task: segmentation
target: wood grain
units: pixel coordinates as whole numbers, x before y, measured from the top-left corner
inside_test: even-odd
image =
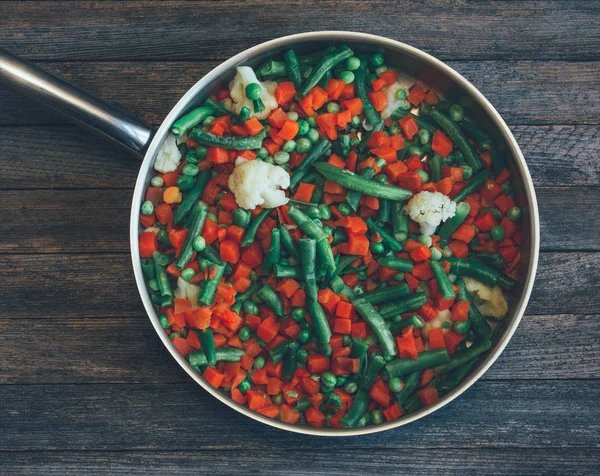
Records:
[[[107,319],[101,318],[71,319],[58,321],[49,319],[30,319],[17,322],[11,319],[0,319],[0,344],[4,357],[0,364],[0,384],[137,383],[190,383],[190,378],[176,363],[158,338],[152,326],[143,314],[136,318]],[[483,380],[568,379],[596,378],[600,373],[600,336],[599,315],[584,316],[560,315],[529,316],[524,317],[516,333],[500,358],[484,376]]]
[[[549,449],[493,448],[433,448],[419,449],[398,447],[393,450],[373,448],[368,451],[355,451],[337,446],[333,448],[314,449],[309,452],[300,451],[292,453],[286,448],[272,448],[267,455],[250,450],[195,450],[191,451],[85,452],[13,452],[0,454],[0,463],[7,473],[13,475],[49,474],[74,475],[85,473],[104,475],[141,475],[152,474],[165,475],[194,474],[209,467],[214,474],[247,474],[252,469],[261,474],[321,474],[326,475],[369,474],[451,475],[460,474],[490,474],[511,476],[515,474],[542,475],[554,473],[559,467],[568,468],[570,475],[580,475],[593,474],[597,467],[594,462],[600,457],[600,451],[596,448],[555,448]]]
[[[206,0],[198,2],[173,1],[157,2],[52,2],[50,9],[47,2],[3,2],[3,14],[0,18],[0,42],[6,47],[33,59],[85,60],[132,59],[188,60],[210,58],[226,58],[248,47],[276,37],[304,31],[328,30],[343,27],[347,30],[378,34],[402,41],[432,53],[443,59],[599,59],[600,36],[597,19],[600,14],[597,2],[580,1],[510,2],[495,1],[483,3],[474,1],[449,2],[445,0],[423,2],[371,1],[348,0],[341,3],[315,0],[302,2],[258,0],[241,3],[232,0],[215,2]],[[265,12],[269,12],[269,28],[260,28]],[[332,10],[344,23],[332,22]]]
[[[594,88],[600,81],[600,62],[528,61],[450,61],[449,65],[470,80],[490,101],[509,124],[599,124],[600,99]],[[54,62],[41,64],[44,68],[107,101],[113,103],[153,124],[159,124],[184,93],[218,63],[214,61],[191,62],[126,62]],[[0,91],[0,125],[31,124],[53,124],[65,122],[39,106],[7,92]]]
[[[3,205],[3,219],[0,223],[0,253],[85,253],[91,250],[95,252],[129,252],[129,219],[132,190],[45,190],[33,191],[12,190],[0,192],[0,201]],[[597,211],[600,207],[600,187],[560,188],[537,188],[537,195],[541,219],[542,250],[600,250],[600,221],[595,219]],[[577,226],[583,222],[589,224],[583,228]]]
[[[88,133],[73,126],[35,126],[13,127],[0,127],[0,189],[121,188],[133,189],[139,166],[135,158]],[[600,125],[580,125],[574,126],[560,125],[556,126],[514,126],[512,129],[526,159],[535,186],[600,186]],[[27,144],[28,153],[24,154],[23,144]]]
[[[168,385],[0,385],[0,399],[3,403],[3,430],[0,434],[0,447],[6,451],[15,450],[39,451],[96,450],[206,450],[221,449],[255,451],[268,455],[273,449],[293,449],[293,453],[323,448],[324,439],[267,428],[220,403],[195,383]],[[410,425],[381,433],[353,438],[337,438],[329,449],[332,462],[337,460],[336,451],[358,449],[367,453],[371,448],[386,449],[393,452],[397,448],[496,448],[597,447],[600,443],[600,407],[589,403],[600,400],[600,386],[597,381],[574,380],[564,381],[479,381],[463,396],[431,415]]]
[[[129,254],[85,254],[8,255],[0,255],[0,265],[3,295],[11,298],[0,299],[0,317],[14,319],[33,318],[122,317],[135,317],[145,314],[135,286]],[[533,293],[527,310],[528,314],[595,314],[600,308],[600,252],[547,252],[540,255],[539,268]]]

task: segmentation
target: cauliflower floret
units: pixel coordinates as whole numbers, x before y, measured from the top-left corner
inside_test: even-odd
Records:
[[[190,283],[179,277],[177,281],[177,287],[174,292],[174,296],[182,299],[186,299],[192,303],[192,308],[197,307],[198,296],[200,291],[200,287],[196,285]]]
[[[445,195],[439,192],[432,192],[422,191],[412,197],[408,204],[404,207],[404,211],[409,214],[410,218],[420,224],[421,232],[426,235],[432,235],[435,231],[439,224],[454,216],[456,211],[456,204]]]
[[[168,134],[165,140],[156,154],[154,165],[154,169],[162,173],[172,172],[176,170],[181,159],[181,154],[177,146],[177,138],[172,134]]]
[[[498,286],[491,288],[476,280],[468,277],[463,278],[467,290],[473,298],[473,302],[477,308],[484,316],[491,317],[498,319],[505,317],[508,311],[508,304],[503,294],[502,289]]]
[[[421,334],[426,338],[428,338],[428,335],[431,330],[442,327],[445,322],[452,324],[451,314],[451,310],[443,310],[439,311],[438,315],[433,319],[431,321],[425,322],[424,326],[421,329]],[[444,333],[447,332],[447,329],[444,329]]]
[[[407,75],[400,74],[397,79],[395,83],[390,86],[382,88],[387,92],[388,103],[387,107],[381,111],[381,115],[382,119],[386,119],[390,117],[395,110],[399,107],[403,105],[404,100],[400,100],[396,98],[396,94],[399,89],[403,89],[408,90],[414,83],[414,79]]]
[[[236,202],[240,207],[251,210],[256,208],[259,205],[265,208],[274,208],[287,204],[289,200],[282,189],[287,189],[290,184],[290,178],[288,173],[282,168],[278,166],[270,164],[260,160],[247,160],[239,157],[236,161],[236,166],[229,178],[228,183],[230,190],[234,193]]]
[[[274,96],[277,83],[273,81],[269,81],[259,82],[252,68],[247,66],[236,67],[237,73],[233,80],[229,84],[230,95],[233,102],[224,104],[227,108],[238,114],[245,105],[253,112],[250,114],[260,120],[266,119],[270,115],[271,111],[277,108],[278,104]],[[261,99],[264,105],[264,109],[257,113],[254,112],[253,101],[247,98],[245,92],[246,86],[252,83],[259,83],[262,89]]]

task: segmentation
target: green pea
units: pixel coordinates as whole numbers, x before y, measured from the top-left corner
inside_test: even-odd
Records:
[[[309,152],[312,148],[312,142],[307,138],[303,137],[299,139],[298,140],[296,144],[296,151],[300,154],[304,154]]]
[[[421,176],[423,184],[429,181],[429,177],[427,173],[423,170],[416,170],[417,174]]]
[[[153,176],[151,180],[151,184],[152,186],[160,188],[161,187],[164,185],[164,179],[160,176]]]
[[[394,233],[394,238],[398,241],[403,242],[407,240],[408,238],[408,234],[404,232],[396,232],[398,233]]]
[[[287,114],[289,119],[293,121],[298,121],[299,117],[297,112],[293,111],[289,111]]]
[[[448,247],[444,247],[442,251],[443,256],[446,257],[452,257],[453,253],[451,249]]]
[[[299,333],[297,338],[299,342],[303,344],[308,342],[311,339],[312,335],[310,329],[302,329]]]
[[[501,226],[497,225],[492,228],[490,233],[491,233],[492,238],[496,241],[501,241],[503,240],[505,236],[505,232],[503,228]]]
[[[307,351],[304,349],[299,349],[296,353],[296,357],[298,361],[298,362],[302,363],[306,362],[308,355],[308,351]]]
[[[419,138],[419,142],[424,145],[428,143],[429,142],[431,138],[430,133],[427,129],[421,129],[418,134]]]
[[[170,327],[167,316],[163,314],[162,313],[159,317],[159,321],[163,329],[166,329]]]
[[[154,292],[156,292],[160,290],[159,284],[157,279],[152,279],[148,281],[148,287]]]
[[[253,269],[250,274],[250,280],[253,282],[257,281],[258,277],[258,274]]]
[[[340,112],[340,106],[335,102],[329,102],[326,108],[328,113],[336,114]]]
[[[464,111],[463,107],[458,104],[453,104],[455,105],[451,106],[448,112],[449,116],[453,121],[458,122],[462,121],[464,118]]]
[[[332,216],[330,208],[326,205],[321,203],[318,207],[319,215],[320,218],[324,220],[329,220]]]
[[[397,377],[394,377],[389,380],[388,384],[390,391],[395,392],[393,393],[398,393],[402,391],[404,387],[404,384],[401,379]]]
[[[340,387],[344,385],[347,379],[347,377],[345,376],[337,376],[336,378],[336,382],[335,386],[338,387]]]
[[[346,216],[350,215],[351,211],[351,208],[349,204],[345,203],[342,203],[338,205],[338,210],[342,216]]]
[[[240,392],[244,393],[251,389],[252,385],[247,379],[244,379],[238,386],[238,390],[239,388]]]
[[[186,154],[185,159],[187,163],[192,165],[195,166],[199,161],[198,157],[191,151]]]
[[[208,260],[206,259],[202,259],[198,261],[200,270],[204,271],[208,269],[211,265],[211,262]]]
[[[415,144],[412,144],[408,147],[407,152],[407,156],[410,157],[414,155],[416,155],[420,157],[423,157],[424,153],[423,149],[419,146]]]
[[[450,272],[447,276],[449,281],[452,283],[454,283],[456,281],[457,277],[455,274],[451,273]]]
[[[240,329],[238,335],[241,341],[244,342],[248,341],[251,337],[251,331],[248,327],[244,327]]]
[[[356,127],[360,126],[361,122],[361,120],[359,116],[353,116],[351,121],[351,125],[354,127]],[[360,139],[359,142],[360,144]]]
[[[297,146],[296,141],[292,140],[288,140],[283,144],[282,149],[284,152],[289,153],[293,152],[296,148]]]
[[[508,181],[502,184],[503,193],[506,195],[510,195],[512,192],[512,186],[510,182]]]
[[[394,280],[399,281],[401,281],[405,279],[405,275],[404,272],[399,272],[394,276]]]
[[[392,123],[388,129],[388,131],[390,135],[396,135],[401,133],[401,129],[398,123],[393,122],[395,123]]]
[[[246,97],[251,100],[256,100],[260,98],[262,93],[262,87],[257,83],[251,83],[246,86],[245,91]]]
[[[336,377],[332,372],[328,371],[325,371],[321,376],[321,383],[325,385],[326,386],[331,387],[335,386],[336,382]]]
[[[406,89],[401,88],[397,90],[396,95],[396,99],[401,100],[405,100],[408,95],[408,93]]]
[[[379,76],[388,70],[388,67],[384,65],[381,66],[376,68],[375,72],[377,76]]]
[[[255,358],[253,366],[255,369],[259,369],[259,370],[263,368],[265,364],[265,358],[259,355]]]
[[[431,247],[432,245],[432,240],[431,236],[425,235],[426,234],[422,234],[418,236],[417,241],[422,244],[428,246],[426,247]]]
[[[388,183],[388,181],[387,177],[383,174],[379,174],[373,177],[374,182],[375,181],[381,183]]]
[[[435,261],[437,261],[441,260],[443,255],[441,251],[437,248],[433,247],[430,248],[431,255],[431,259]]]
[[[348,382],[350,383],[346,383],[344,387],[344,390],[350,394],[354,394],[358,389],[358,385],[354,382]]]
[[[374,53],[376,54],[372,54],[369,58],[369,63],[373,66],[378,67],[383,65],[385,61],[383,54],[379,53]]]
[[[268,150],[264,147],[262,147],[258,150],[257,154],[257,158],[264,160],[269,154]]]
[[[257,304],[249,300],[248,300],[243,303],[243,308],[246,313],[255,315],[258,314],[258,308]]]
[[[304,319],[306,313],[306,309],[301,307],[298,307],[293,309],[291,314],[294,321],[298,322],[302,322]]]
[[[470,166],[465,164],[466,165],[461,165],[461,167],[463,171],[463,179],[466,180],[467,180],[471,178],[473,174],[473,170]]]
[[[275,163],[279,165],[281,165],[285,164],[289,161],[290,157],[289,153],[282,151],[278,151],[274,156],[273,158]]]
[[[314,143],[318,142],[320,138],[317,129],[313,128],[310,128],[307,135],[308,139],[313,143]]]
[[[354,285],[353,292],[357,295],[365,294],[363,293],[365,292],[363,286],[359,285],[356,285],[355,287]]]
[[[202,125],[205,127],[209,127],[216,118],[215,116],[209,116],[203,120]]]
[[[352,56],[346,60],[346,68],[351,71],[355,71],[360,68],[361,63],[360,59],[358,57]]]
[[[383,414],[381,410],[373,410],[370,414],[370,419],[373,424],[376,425],[383,423],[384,419],[384,418]]]
[[[448,329],[453,325],[449,322],[444,322],[441,324],[441,328],[444,329]]]
[[[189,268],[185,268],[181,273],[181,277],[186,281],[190,281],[195,275],[195,271],[193,269]]]
[[[195,182],[194,178],[190,176],[186,175],[182,175],[176,179],[176,186],[182,191],[186,191],[190,190],[193,186]]]
[[[470,329],[470,322],[471,321],[468,320],[464,321],[457,321],[452,324],[452,329],[459,334],[466,334]]]
[[[371,243],[370,247],[372,252],[375,254],[381,254],[385,252],[385,246],[380,242],[371,242]]]
[[[512,221],[517,221],[521,217],[522,213],[520,208],[515,206],[516,207],[513,207],[508,210],[507,217]]]
[[[355,76],[353,72],[351,71],[342,71],[339,76],[339,79],[343,81],[346,85],[350,84],[355,80]]]
[[[352,343],[352,338],[348,335],[343,335],[342,339],[343,345],[344,346],[350,346]]]
[[[199,170],[197,166],[192,164],[187,164],[183,167],[182,171],[183,175],[194,177],[195,176],[199,173]]]
[[[152,215],[154,212],[154,206],[152,202],[148,200],[147,200],[142,203],[141,208],[141,214],[144,215]]]
[[[199,145],[195,150],[194,152],[197,158],[202,159],[206,158],[208,151],[208,150],[207,146],[201,145]]]
[[[273,165],[275,162],[274,163],[274,158],[271,156],[269,156],[262,160],[266,163]]]
[[[314,116],[310,116],[306,119],[310,127],[314,127],[313,128],[317,126],[316,117],[316,116],[312,115]]]
[[[301,119],[299,120],[298,121],[298,126],[299,130],[298,131],[298,135],[303,135],[307,134],[310,128],[310,126],[307,120]]]

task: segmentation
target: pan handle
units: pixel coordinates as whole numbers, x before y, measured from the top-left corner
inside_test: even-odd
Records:
[[[124,147],[140,158],[143,157],[154,133],[153,128],[144,122],[110,105],[50,74],[42,69],[19,58],[0,48],[0,85],[17,93],[37,101],[46,105],[58,113],[100,135]]]

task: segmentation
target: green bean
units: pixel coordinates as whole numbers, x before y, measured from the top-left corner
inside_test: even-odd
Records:
[[[412,413],[422,407],[422,403],[418,395],[414,394],[413,393],[406,401],[404,405],[404,410],[408,413]]]
[[[148,258],[142,258],[141,261],[141,265],[144,276],[147,281],[149,281],[156,278],[156,271],[155,267],[154,262],[152,259]]]
[[[199,173],[196,177],[195,182],[192,188],[188,193],[178,208],[174,216],[174,220],[176,224],[182,223],[187,217],[189,213],[200,198],[210,178],[210,170],[206,170]]]
[[[356,428],[361,419],[367,414],[368,408],[370,401],[369,391],[363,388],[359,388],[356,393],[353,400],[352,405],[344,417],[340,421],[340,425],[344,428]]]
[[[359,203],[362,196],[362,192],[351,190],[346,194],[345,200],[355,212],[358,210]],[[370,180],[373,176],[375,174],[375,170],[371,167],[367,167],[360,172],[359,176],[366,180]],[[392,202],[392,207],[396,202]]]
[[[278,263],[280,258],[281,252],[281,245],[280,232],[278,228],[273,228],[271,231],[271,242],[269,250],[266,256],[264,261],[263,268],[266,272],[270,272],[273,266]]]
[[[260,226],[266,218],[271,211],[271,209],[264,209],[253,219],[248,227],[247,227],[242,240],[241,246],[246,247],[250,245],[254,242],[257,231]]]
[[[505,265],[505,261],[501,253],[497,252],[474,252],[474,257],[482,262],[499,270],[503,270]]]
[[[433,274],[438,284],[439,289],[441,297],[446,300],[454,299],[457,296],[452,287],[452,284],[449,280],[442,266],[439,261],[432,260],[430,263],[430,267]]]
[[[366,359],[369,346],[363,339],[359,338],[355,338],[352,342],[352,346],[350,356],[352,358],[357,358],[360,360],[359,371],[364,371],[366,363]]]
[[[243,349],[232,347],[226,348],[215,348],[215,358],[217,362],[223,361],[226,362],[239,362],[245,353]],[[208,364],[208,360],[205,354],[202,350],[198,350],[191,352],[188,356],[189,364],[195,367],[200,367]]]
[[[477,280],[488,286],[493,287],[497,285],[504,289],[511,289],[516,283],[513,279],[486,265],[472,258],[468,259],[464,259],[450,257],[445,259],[450,263],[452,273],[461,276],[468,276]]]
[[[507,167],[506,159],[503,152],[496,151],[492,151],[490,155],[492,159],[491,167],[492,173],[494,178],[498,177],[503,170]]]
[[[284,359],[290,346],[295,341],[289,340],[277,346],[268,351],[269,355],[274,363],[278,363],[280,361]]]
[[[402,300],[385,304],[380,309],[380,313],[384,319],[387,319],[406,312],[411,311],[420,307],[427,303],[427,294],[418,292]]]
[[[300,259],[300,254],[296,244],[288,229],[282,224],[279,228],[281,240],[283,247],[288,254],[290,256],[298,260]]]
[[[349,135],[345,134],[344,135],[340,135],[340,137],[339,141],[341,150],[341,154],[344,159],[347,159],[351,149],[351,140]]]
[[[397,350],[394,339],[385,322],[381,314],[375,310],[372,304],[360,297],[352,302],[356,310],[369,325],[377,337],[381,346],[385,359],[391,359],[396,354]]]
[[[411,192],[402,188],[369,180],[355,174],[347,169],[343,169],[327,163],[319,163],[314,166],[327,179],[340,185],[348,189],[357,191],[367,195],[398,201],[406,200],[412,196]]]
[[[391,202],[386,199],[379,199],[379,208],[377,214],[377,221],[382,224],[385,224],[389,222],[391,217],[391,209],[390,211]]]
[[[403,208],[401,203],[397,202],[392,202],[391,206],[391,210],[392,228],[394,236],[397,236],[397,234],[402,233],[408,234],[409,230],[408,225],[408,216],[404,213]]]
[[[286,76],[288,73],[285,62],[277,61],[271,59],[263,64],[257,71],[260,76],[264,77],[268,77],[279,76],[279,77]]]
[[[235,312],[239,314],[241,310],[243,303],[249,300],[252,296],[260,287],[260,282],[253,282],[250,286],[246,291],[242,293],[236,294],[235,298],[235,302],[231,309]]]
[[[439,366],[438,373],[446,373],[459,367],[470,361],[490,349],[492,344],[490,338],[483,341],[474,343],[466,350],[457,352],[450,358],[440,366],[440,363],[434,366]]]
[[[398,334],[401,330],[412,325],[415,330],[423,327],[424,323],[421,317],[415,314],[410,316],[409,317],[398,322],[393,322],[390,327],[390,331],[394,334]]]
[[[473,171],[479,171],[482,167],[481,160],[456,123],[439,110],[424,106],[422,108],[423,112],[440,125],[441,128],[447,133],[450,138],[462,153],[468,165],[472,167]]]
[[[458,124],[460,128],[466,135],[472,138],[475,142],[478,148],[482,151],[490,151],[494,147],[494,143],[491,136],[474,124],[465,120],[461,120]]]
[[[457,278],[455,283],[459,288],[458,299],[462,301],[467,300],[470,302],[470,306],[468,314],[471,330],[479,337],[485,340],[490,339],[493,332],[493,330],[485,318],[479,311],[472,301],[465,284],[461,278]]]
[[[386,363],[386,369],[391,377],[400,377],[407,374],[429,368],[437,367],[441,365],[448,364],[451,360],[446,348],[442,348],[440,349],[430,350],[419,353],[417,359],[408,358],[400,359],[396,359]]]
[[[328,140],[323,138],[318,141],[300,164],[293,172],[290,178],[290,189],[295,189],[308,172],[311,166],[321,158],[330,154],[331,150],[331,144]]]
[[[294,84],[297,89],[301,88],[303,78],[298,60],[294,50],[289,50],[284,54],[284,59],[288,75]]]
[[[214,277],[203,281],[200,288],[200,292],[198,296],[198,303],[208,305],[212,304],[215,295],[219,284],[225,272],[227,264],[214,264],[213,267],[215,271]]]
[[[431,181],[436,182],[442,179],[442,157],[438,154],[434,154],[429,160],[430,173],[430,177]]]
[[[421,374],[420,370],[415,372],[409,373],[403,381],[404,383],[404,387],[401,392],[397,393],[396,399],[400,405],[403,405],[409,397],[411,397],[415,393],[418,388]]]
[[[367,85],[366,60],[361,59],[361,65],[355,72],[355,82],[356,94],[363,104],[363,113],[368,121],[373,127],[373,131],[380,130],[383,128],[384,124],[380,114],[377,112],[369,99],[367,89]]]
[[[231,116],[235,118],[235,113],[234,113],[223,106],[223,105],[209,97],[206,100],[204,105],[209,107],[213,109],[213,116],[219,117],[227,115]]]
[[[380,288],[373,291],[367,292],[359,296],[366,301],[374,305],[383,303],[407,296],[410,294],[410,289],[406,283],[384,288]]]
[[[365,221],[368,227],[372,233],[378,233],[380,236],[383,244],[387,246],[390,250],[396,253],[402,251],[403,249],[402,245],[380,225],[370,218]]]
[[[283,316],[283,305],[277,293],[269,284],[265,284],[261,289],[257,291],[257,295],[261,298],[270,309],[274,311],[277,316]]]
[[[202,106],[194,109],[174,122],[171,127],[171,131],[175,136],[180,137],[208,117],[214,114],[214,109],[207,106]]]
[[[353,55],[353,51],[345,45],[343,45],[336,51],[323,55],[320,61],[313,69],[305,84],[299,91],[300,95],[303,97],[307,95],[319,82],[331,69]]]
[[[216,359],[215,345],[213,333],[212,329],[209,326],[206,330],[197,332],[202,350],[206,356],[209,365],[215,365],[217,360]]]
[[[262,148],[262,143],[267,134],[266,130],[261,131],[260,133],[254,136],[242,137],[244,136],[232,136],[228,137],[215,135],[200,128],[193,128],[189,135],[191,139],[205,145],[238,150],[256,150]]]
[[[246,228],[250,222],[251,218],[251,214],[248,210],[241,208],[236,208],[233,213],[233,224],[242,228]]]
[[[355,293],[349,288],[339,276],[334,276],[330,282],[330,286],[333,291],[337,294],[342,294],[346,296],[351,299],[355,298]]]
[[[299,244],[303,274],[306,284],[306,288],[305,288],[307,296],[317,301],[317,294],[318,290],[316,280],[316,242],[314,239],[306,238],[299,239]]]
[[[336,47],[333,45],[331,45],[322,51],[314,52],[309,54],[303,55],[299,58],[299,63],[303,65],[313,65],[320,61],[324,56],[333,52],[336,51]]]
[[[299,343],[292,341],[289,346],[287,351],[283,365],[282,373],[285,378],[292,378],[295,370],[296,370],[297,355],[297,351],[299,347]]]
[[[193,220],[182,249],[175,263],[175,267],[181,270],[186,266],[192,257],[194,252],[192,244],[195,238],[199,236],[203,228],[208,212],[208,208],[203,205],[197,205],[192,212]]]
[[[280,278],[290,278],[298,280],[305,279],[301,268],[298,266],[282,265],[284,264],[276,263],[273,267],[271,274],[275,277]]]
[[[444,222],[437,233],[441,239],[446,241],[450,239],[451,235],[456,231],[465,220],[469,214],[470,210],[470,206],[468,202],[460,202],[456,207],[455,215]]]
[[[325,314],[321,306],[318,301],[308,296],[307,297],[306,301],[307,305],[307,309],[311,317],[312,324],[315,332],[317,343],[322,353],[327,356],[331,355],[332,350],[329,342],[332,334]]]
[[[477,189],[489,178],[490,178],[490,174],[488,170],[482,170],[473,175],[473,176],[466,185],[452,200],[457,203],[462,201],[470,194]]]
[[[447,393],[451,391],[458,386],[473,367],[477,360],[476,358],[475,358],[450,371],[446,376],[436,387],[443,393]]]
[[[403,105],[402,105],[392,111],[391,115],[391,119],[396,120],[400,119],[404,117],[410,113],[411,107],[410,103],[409,103],[405,99],[404,103],[408,105],[408,108]]]
[[[212,245],[207,245],[203,250],[198,253],[202,258],[206,259],[212,263],[221,265],[225,264],[220,258],[219,254]]]
[[[360,377],[359,382],[360,386],[368,390],[372,387],[375,381],[377,376],[386,363],[386,361],[380,354],[372,353],[368,359],[366,368]]]
[[[407,259],[403,259],[392,256],[388,257],[382,257],[377,260],[380,265],[390,268],[395,269],[399,271],[412,273],[413,269],[413,265],[412,260]]]
[[[329,278],[332,279],[333,277],[342,275],[343,273],[356,259],[360,258],[360,256],[354,255],[342,255],[337,263],[335,270]]]
[[[152,256],[154,261],[156,279],[157,279],[160,291],[161,296],[168,299],[173,297],[171,286],[165,268],[164,264],[162,264],[162,255],[158,252],[154,252]]]
[[[411,113],[411,115],[419,127],[419,129],[423,129],[427,130],[432,136],[438,129],[438,126],[435,124],[430,122],[421,116]]]

